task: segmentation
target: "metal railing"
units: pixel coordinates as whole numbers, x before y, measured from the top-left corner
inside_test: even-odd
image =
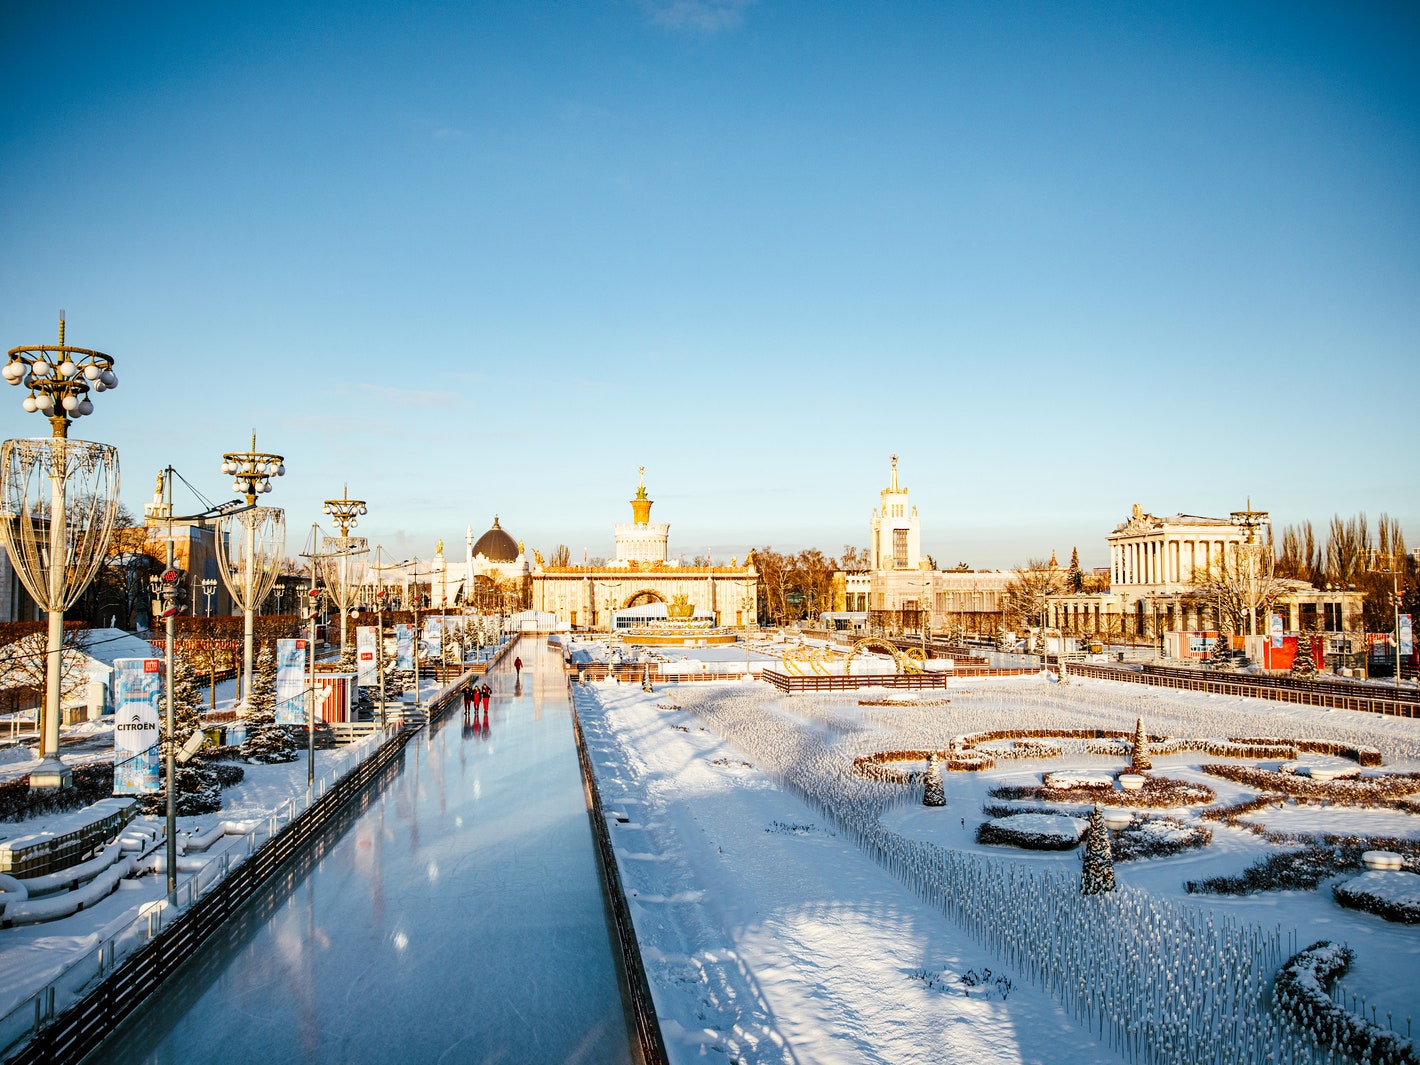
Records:
[[[1374,686],[1365,692],[1338,692],[1329,687],[1294,686],[1278,683],[1282,678],[1236,676],[1224,678],[1202,675],[1197,671],[1154,667],[1138,670],[1095,664],[1070,664],[1069,671],[1073,675],[1192,691],[1259,698],[1302,705],[1351,710],[1412,718],[1420,717],[1420,700],[1389,697],[1374,692]]]

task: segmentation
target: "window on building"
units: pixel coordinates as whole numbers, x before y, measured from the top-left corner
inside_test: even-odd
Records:
[[[908,531],[904,529],[894,529],[893,537],[894,567],[899,568],[906,568],[908,564]]]

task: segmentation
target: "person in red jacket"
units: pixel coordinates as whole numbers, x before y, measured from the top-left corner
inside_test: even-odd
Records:
[[[514,663],[515,671],[519,680],[522,666],[522,662],[520,657],[516,657]]]

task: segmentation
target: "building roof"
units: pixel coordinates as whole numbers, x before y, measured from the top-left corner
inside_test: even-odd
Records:
[[[502,563],[515,562],[519,555],[517,543],[507,532],[500,527],[496,514],[492,527],[481,536],[472,548],[474,557],[481,555],[489,561]]]

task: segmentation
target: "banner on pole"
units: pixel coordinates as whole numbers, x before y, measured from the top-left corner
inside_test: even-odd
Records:
[[[1412,615],[1402,613],[1399,617],[1399,652],[1401,656],[1406,657],[1411,656],[1414,652],[1412,625]]]
[[[277,667],[275,695],[275,719],[277,724],[290,725],[303,725],[308,722],[305,707],[305,685],[304,681],[306,641],[301,639],[277,639],[276,644]]]
[[[123,658],[114,661],[114,795],[152,794],[160,790],[159,754],[160,732],[160,712],[163,691],[161,659]]]
[[[1284,646],[1284,634],[1282,618],[1279,614],[1273,613],[1270,617],[1271,643],[1271,648],[1275,650],[1280,649]]]
[[[428,656],[439,659],[442,655],[442,643],[445,620],[443,616],[433,616],[425,619],[424,638]]]
[[[410,671],[414,670],[413,647],[413,635],[412,626],[408,624],[397,624],[395,628],[396,640],[396,669],[403,671]]]
[[[356,630],[357,672],[357,684],[363,687],[374,687],[378,682],[378,662],[376,648],[376,628],[372,626],[359,626]]]

